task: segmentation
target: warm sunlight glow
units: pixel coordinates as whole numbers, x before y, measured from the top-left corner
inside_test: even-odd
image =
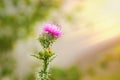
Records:
[[[102,34],[98,37],[101,39],[111,37],[118,36],[116,35],[120,34],[120,14],[119,16],[120,12],[120,4],[119,6],[120,0],[86,0],[84,4],[84,9],[83,13],[87,20],[91,21],[93,24],[93,26],[96,31],[97,32],[101,32]]]

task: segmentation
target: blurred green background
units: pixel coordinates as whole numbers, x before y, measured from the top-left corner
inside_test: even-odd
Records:
[[[38,36],[41,32],[41,26],[46,23],[51,22],[61,25],[64,34],[53,47],[57,55],[56,59],[51,64],[51,80],[120,80],[120,26],[120,9],[119,0],[63,0],[0,0],[0,80],[35,80],[36,74],[35,72],[38,70],[41,63],[32,57],[31,54],[40,50],[41,47],[37,41]]]

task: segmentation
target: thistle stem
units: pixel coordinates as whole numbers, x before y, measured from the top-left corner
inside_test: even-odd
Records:
[[[49,78],[48,67],[49,63],[48,59],[47,57],[44,61],[43,59],[43,69],[40,71],[42,71],[41,74],[41,80],[49,80]]]

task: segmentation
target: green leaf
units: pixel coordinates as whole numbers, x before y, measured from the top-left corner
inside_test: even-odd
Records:
[[[54,53],[49,59],[49,62],[51,62],[56,56]]]
[[[38,59],[40,59],[39,56],[39,55],[34,54],[30,55]]]

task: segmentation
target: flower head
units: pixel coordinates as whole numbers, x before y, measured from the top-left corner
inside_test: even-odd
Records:
[[[57,37],[60,37],[62,34],[60,27],[54,24],[45,24],[47,25],[43,26],[43,31]]]

